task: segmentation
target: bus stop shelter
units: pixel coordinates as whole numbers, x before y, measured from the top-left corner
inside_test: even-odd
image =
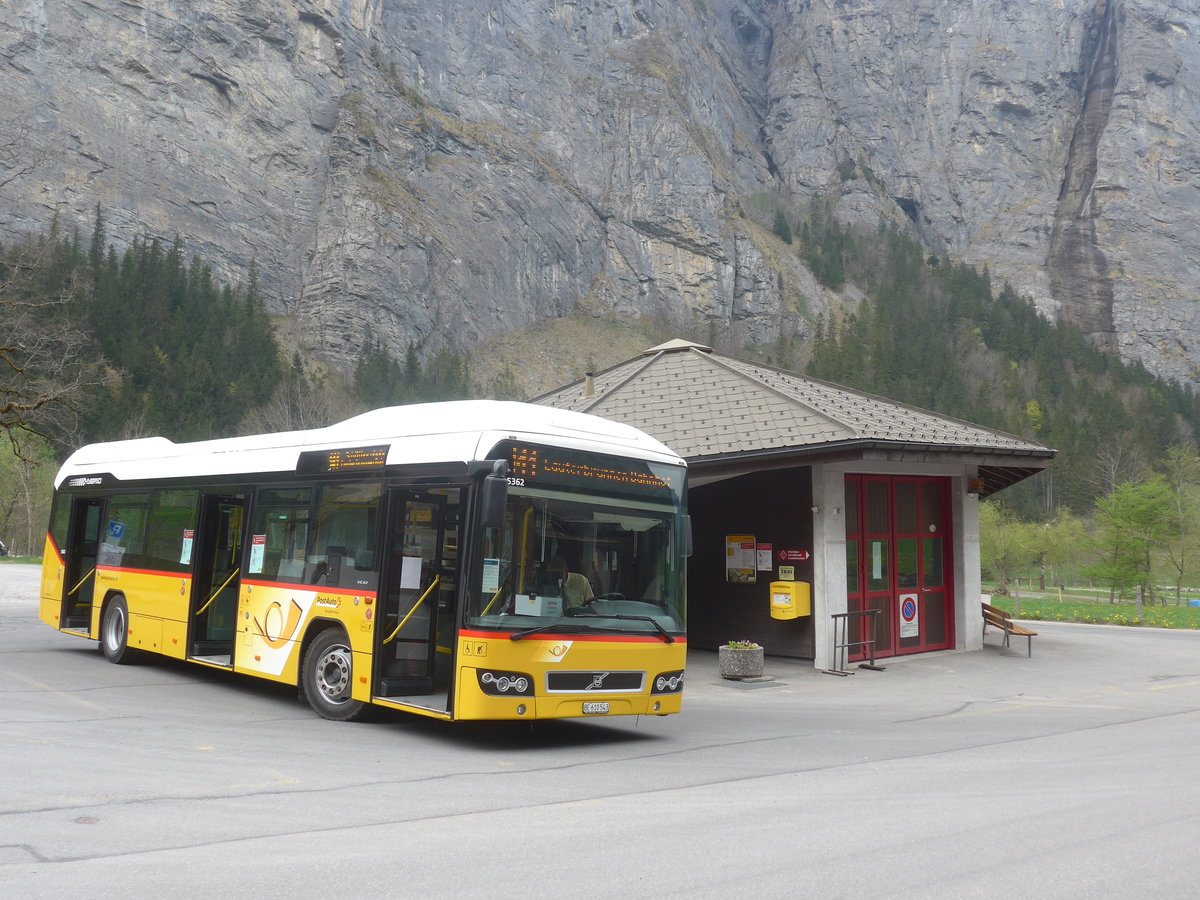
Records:
[[[723,355],[697,343],[676,340],[536,398],[532,402],[599,415],[637,427],[671,447],[688,461],[694,553],[689,565],[689,642],[698,648],[715,648],[732,639],[762,643],[769,655],[811,659],[817,668],[832,668],[841,656],[853,660],[874,651],[878,657],[982,646],[978,501],[1044,470],[1056,452],[1026,439],[765,365]],[[793,619],[773,616],[772,583],[809,585],[810,610]],[[874,648],[859,644],[874,618]],[[850,622],[849,637],[834,631]]]

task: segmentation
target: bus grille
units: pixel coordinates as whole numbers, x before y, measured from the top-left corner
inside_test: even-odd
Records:
[[[645,673],[637,671],[614,672],[610,671],[580,671],[572,672],[554,671],[547,674],[547,693],[558,693],[600,692],[605,693],[640,692],[643,687]]]

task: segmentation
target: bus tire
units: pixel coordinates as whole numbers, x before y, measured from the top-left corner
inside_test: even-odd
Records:
[[[100,625],[99,641],[101,650],[107,660],[115,664],[126,664],[132,661],[137,653],[128,645],[128,634],[129,616],[125,598],[119,594],[112,597],[104,607]]]
[[[302,662],[301,687],[304,695],[311,707],[324,718],[337,721],[349,721],[362,717],[368,708],[366,703],[351,698],[353,679],[353,655],[346,635],[340,628],[332,627],[324,630],[313,639],[306,650]]]

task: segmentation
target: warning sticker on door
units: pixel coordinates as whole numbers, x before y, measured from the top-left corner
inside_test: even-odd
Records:
[[[919,638],[919,620],[917,594],[911,593],[909,594],[902,594],[898,596],[900,618],[899,627],[899,638]]]

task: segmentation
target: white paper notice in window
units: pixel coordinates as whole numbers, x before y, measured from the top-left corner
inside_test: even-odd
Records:
[[[418,589],[420,586],[421,568],[422,558],[405,556],[402,563],[401,580],[400,589]]]

